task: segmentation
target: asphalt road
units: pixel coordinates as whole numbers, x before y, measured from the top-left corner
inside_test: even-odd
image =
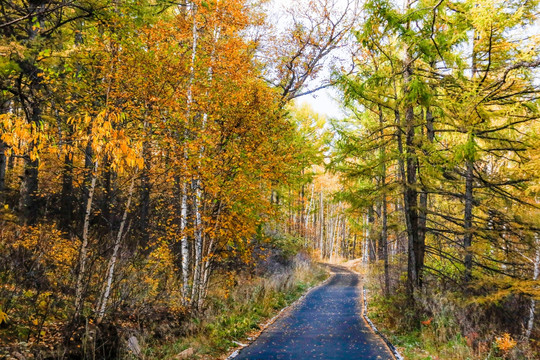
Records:
[[[395,359],[382,340],[375,334],[361,316],[361,307],[359,281],[359,275],[340,267],[333,267],[335,273],[329,282],[311,292],[296,306],[278,319],[271,325],[249,346],[241,350],[235,360],[241,360],[245,359],[256,360],[317,359],[354,360],[358,359],[369,360],[375,359],[384,360]]]

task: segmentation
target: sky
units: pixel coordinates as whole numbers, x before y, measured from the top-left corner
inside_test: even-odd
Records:
[[[339,96],[336,91],[332,89],[324,89],[312,94],[303,96],[297,99],[299,104],[306,103],[310,105],[317,113],[325,115],[328,119],[341,119],[345,117],[345,114],[340,105],[335,99]]]
[[[337,100],[339,96],[338,92],[334,89],[330,88],[326,88],[318,91],[312,94],[305,95],[296,99],[299,104],[305,103],[309,104],[317,113],[324,115],[329,119],[341,119],[346,116],[340,104]],[[278,13],[285,8],[289,7],[300,0],[272,0],[272,6]],[[325,72],[324,69],[318,78],[324,78],[329,76],[329,69]],[[337,0],[338,4],[339,3],[346,0]]]

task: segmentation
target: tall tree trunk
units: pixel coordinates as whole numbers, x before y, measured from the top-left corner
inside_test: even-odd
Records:
[[[38,144],[34,141],[30,141],[28,152],[24,157],[24,171],[20,188],[19,209],[22,221],[27,225],[31,225],[36,222],[39,210],[37,200],[39,166],[39,162],[38,158],[32,159],[30,155]],[[41,100],[41,71],[33,60],[23,60],[18,63],[22,72],[29,79],[28,88],[28,95],[23,94],[22,76],[18,80],[18,95],[28,123],[35,125],[36,132],[41,128],[42,117]],[[28,19],[27,30],[28,39],[33,40],[37,37],[39,28],[43,25],[43,14],[42,9],[45,5],[45,3],[30,1],[29,6],[30,14],[38,14]]]
[[[187,226],[188,192],[186,181],[177,179],[177,184],[181,187],[180,192],[181,192],[180,209],[180,223],[181,245],[182,288],[181,291],[183,300],[185,305],[187,304],[189,291],[189,278],[190,252],[187,234]]]
[[[98,174],[98,160],[96,159],[91,177],[90,185],[87,198],[81,241],[82,241],[79,256],[79,266],[75,290],[75,309],[74,318],[75,322],[80,315],[84,301],[84,280],[86,273],[86,267],[88,255],[89,228],[92,209],[92,205]]]
[[[305,238],[305,205],[304,201],[305,195],[305,184],[302,184],[301,189],[300,199],[299,216],[299,236],[301,236]],[[304,169],[302,169],[302,175],[304,175]]]
[[[118,255],[119,250],[121,245],[121,241],[124,234],[124,229],[126,224],[127,218],[131,203],[134,190],[135,177],[134,175],[131,182],[127,202],[120,225],[115,241],[114,245],[113,252],[109,261],[108,266],[106,285],[103,293],[101,299],[97,314],[97,322],[100,323],[103,319],[109,299],[111,289],[114,276],[114,272],[117,261]]]
[[[192,305],[199,311],[206,296],[208,277],[209,279],[210,265],[209,260],[212,254],[212,250],[213,239],[211,239],[209,244],[205,244],[206,237],[204,228],[205,224],[202,220],[203,203],[204,195],[202,182],[199,174],[195,174],[195,177],[192,183],[194,187],[193,191],[194,197],[193,199],[195,235],[195,262],[192,301]],[[216,45],[220,36],[220,28],[216,24],[212,37],[212,47],[209,64],[207,71],[207,80],[210,85],[213,80],[213,63],[215,56]],[[205,133],[208,119],[208,112],[203,112],[202,121],[200,128],[200,133]],[[202,160],[205,152],[205,146],[203,142],[199,147],[198,160],[198,169],[200,169]],[[194,16],[194,24],[193,37],[195,46],[197,37],[196,28],[196,20]],[[205,95],[208,97],[209,93],[207,88]],[[216,12],[217,8],[219,1],[216,1]]]
[[[472,278],[473,256],[471,248],[473,237],[473,231],[472,227],[473,219],[473,206],[474,196],[473,192],[474,180],[474,162],[473,155],[467,153],[465,173],[465,193],[464,200],[465,204],[463,225],[464,229],[463,245],[465,253],[464,260],[464,265],[465,269],[464,274],[464,282],[468,283]],[[477,56],[477,46],[476,44],[479,39],[477,32],[473,29],[472,36],[472,44],[473,42],[471,57],[471,81],[474,82],[477,76],[478,71]],[[474,133],[469,133],[467,141],[473,144],[474,138],[473,139]]]
[[[207,256],[203,259],[202,270],[203,268],[199,294],[198,298],[197,309],[201,309],[203,304],[203,300],[207,297],[208,287],[213,262],[214,250],[215,238],[211,236],[208,236],[209,240],[206,247],[206,252]],[[220,200],[218,200],[216,206],[216,210],[212,213],[215,217],[215,222],[212,234],[217,234],[220,223],[223,206],[223,202]]]
[[[424,182],[422,182],[423,188],[419,196],[418,223],[418,247],[416,257],[417,269],[419,269],[418,278],[418,282],[419,286],[422,286],[423,275],[421,270],[424,264],[425,252],[425,243],[427,228],[428,195],[429,196]],[[426,131],[427,139],[430,144],[434,142],[434,137],[433,116],[429,107],[426,111]],[[429,151],[423,149],[424,156],[429,157],[430,155]]]
[[[385,285],[384,290],[386,296],[389,296],[390,290],[389,264],[388,247],[388,238],[387,215],[387,205],[386,194],[383,194],[382,205],[382,227],[381,234],[383,250],[384,274],[384,281]]]
[[[4,200],[5,180],[6,176],[7,164],[7,157],[6,153],[7,149],[7,145],[2,141],[0,136],[0,205]],[[5,114],[9,113],[9,101],[3,101],[0,105],[0,114]]]
[[[73,206],[74,202],[73,193],[73,155],[67,152],[64,156],[64,163],[62,175],[62,186],[60,204],[60,209],[62,221],[62,227],[65,229],[69,229],[73,218]]]
[[[151,131],[149,123],[146,119],[144,125],[146,138],[143,143],[143,159],[144,163],[141,175],[141,185],[139,223],[138,228],[141,236],[142,248],[146,248],[149,242],[149,227],[150,205],[151,184],[150,181],[151,162],[152,158],[150,141]]]
[[[36,159],[32,160],[27,154],[24,158],[24,170],[23,177],[20,188],[20,193],[19,208],[21,212],[22,220],[26,225],[33,225],[37,219],[38,209],[36,199],[38,188],[38,173],[39,161]]]
[[[400,161],[399,166],[403,184],[404,209],[407,231],[407,251],[408,255],[407,262],[407,290],[410,301],[414,301],[414,290],[418,284],[418,275],[419,271],[416,258],[418,246],[418,193],[416,188],[417,176],[417,167],[414,110],[414,100],[409,98],[411,93],[411,85],[413,73],[413,69],[412,65],[413,59],[410,53],[410,49],[407,49],[403,63],[404,68],[403,75],[403,81],[405,108],[405,125],[401,124],[399,113],[397,108],[395,112],[398,127],[397,131],[398,149],[400,156]],[[407,0],[406,7],[406,12],[411,8],[412,0]],[[405,148],[404,150],[401,134],[402,130],[405,134]],[[405,26],[410,28],[410,21]],[[403,163],[402,157],[405,157],[405,165]]]
[[[311,225],[311,215],[314,197],[314,185],[312,182],[311,187],[311,193],[310,198],[307,209],[305,213],[305,231],[304,235],[306,243],[305,246],[307,248],[312,236]]]
[[[378,235],[376,247],[376,260],[378,261],[383,260],[383,240],[382,231],[377,234]],[[379,220],[381,220],[382,214],[382,198],[381,196],[381,200],[376,202],[376,209],[375,213],[377,214]],[[379,178],[379,180],[379,186],[381,183]]]
[[[349,253],[348,224],[346,220],[346,219],[345,215],[342,222],[342,257],[343,257],[348,260],[349,258]]]
[[[188,305],[188,296],[192,297],[189,290],[189,264],[190,252],[187,235],[188,197],[188,185],[185,179],[176,178],[183,183],[181,185],[182,190],[181,201],[180,223],[182,255],[182,274],[183,284],[182,293],[184,305]],[[187,94],[186,113],[186,127],[184,133],[184,141],[188,141],[189,135],[188,129],[192,120],[193,90],[193,86],[195,79],[195,64],[197,57],[198,38],[197,21],[197,7],[195,3],[191,2],[190,7],[192,19],[192,34],[191,55],[188,86]],[[189,156],[188,150],[185,143],[183,146],[183,166],[184,174],[186,173]]]
[[[373,241],[373,237],[374,231],[373,231],[375,220],[373,205],[368,208],[368,230],[367,234],[368,246],[368,262],[372,262],[376,260],[376,251],[375,246]]]
[[[414,289],[418,284],[418,272],[416,256],[418,245],[418,220],[417,205],[418,195],[416,187],[417,175],[417,163],[416,154],[414,112],[413,105],[409,99],[405,109],[405,122],[404,126],[399,126],[398,133],[398,149],[401,155],[406,157],[405,164],[399,164],[406,167],[401,169],[404,185],[404,213],[406,221],[408,240],[408,267],[408,292],[411,297]],[[405,60],[404,82],[405,90],[405,98],[410,92],[410,86],[412,74],[411,59],[408,54]],[[405,137],[405,150],[403,147],[400,129],[404,129]]]
[[[368,245],[367,247],[369,234],[368,223],[368,217],[367,213],[365,214],[364,214],[362,219],[363,223],[362,231],[363,231],[362,253],[362,263],[365,265],[369,264],[368,263]]]
[[[5,189],[5,181],[7,164],[7,160],[6,153],[7,147],[5,143],[0,140],[0,203],[3,202],[3,197],[4,199],[3,193]]]
[[[324,205],[322,188],[320,192],[319,203],[320,222],[319,245],[319,249],[321,257],[322,259],[324,256],[323,250],[324,238]]]
[[[292,234],[293,224],[292,203],[292,201],[291,188],[289,184],[288,191],[288,213],[287,228],[287,232],[288,234]]]
[[[464,223],[463,222],[464,231],[463,246],[465,251],[464,264],[465,267],[464,280],[467,284],[472,278],[473,256],[471,249],[473,234],[472,224],[473,216],[473,168],[474,170],[472,160],[468,159],[466,164],[465,181],[465,200]]]
[[[540,236],[537,232],[535,235],[535,257],[533,261],[533,276],[532,281],[537,282],[540,275]],[[530,339],[534,326],[535,319],[536,305],[536,301],[533,296],[530,301],[529,309],[529,313],[525,335],[525,337],[528,341]]]
[[[198,179],[197,179],[192,182],[192,194],[193,192],[192,201],[194,214],[194,247],[195,253],[193,270],[193,278],[192,285],[193,283],[191,302],[192,300],[192,306],[197,307],[199,303],[199,296],[201,288],[202,265],[203,243],[202,222],[200,205],[201,199],[201,192]]]
[[[93,178],[93,169],[95,165],[93,161],[92,137],[92,131],[90,126],[88,132],[89,140],[85,148],[84,157],[84,176],[82,188],[82,200],[81,204],[82,208],[80,211],[81,217],[84,223],[84,217],[86,213],[84,206],[88,203],[88,199],[90,192],[91,183]]]
[[[405,155],[401,131],[402,127],[400,119],[400,115],[398,111],[395,111],[396,121],[398,128],[396,132],[396,136],[398,145],[398,150],[400,155],[398,162],[399,173],[403,191],[403,204],[402,209],[405,220],[407,232],[407,243],[406,247],[407,251],[407,270],[408,274],[407,281],[407,289],[409,297],[412,298],[416,276],[415,258],[414,249],[415,236],[417,236],[417,230],[412,216],[411,218],[411,207],[408,186],[407,174],[403,158]]]
[[[104,190],[104,195],[103,199],[100,204],[101,210],[101,215],[108,225],[110,234],[113,234],[115,226],[115,220],[116,198],[115,183],[116,173],[112,169],[111,165],[112,159],[106,154],[103,160],[103,165],[104,173],[102,177],[104,182],[103,186]]]
[[[355,232],[353,236],[352,250],[352,257],[353,259],[356,258],[356,254],[357,240],[357,233]]]
[[[385,282],[384,291],[386,296],[389,296],[389,269],[388,246],[387,212],[386,182],[386,150],[384,146],[381,146],[379,155],[381,166],[381,171],[380,178],[382,194],[381,207],[381,219],[382,223],[381,234],[381,238],[382,256],[384,264],[384,284]],[[384,144],[384,125],[383,110],[381,106],[379,106],[379,124],[381,129],[380,132],[381,139]]]
[[[30,155],[29,155],[37,145],[34,140],[30,144],[28,152],[24,157],[24,171],[20,188],[19,208],[23,222],[28,225],[32,225],[36,222],[38,214],[37,194],[38,190],[38,176],[39,160],[36,158],[32,159]],[[27,112],[28,121],[36,125],[36,129],[40,129],[41,119],[41,111],[40,106],[37,100],[33,100]],[[31,83],[33,84],[39,80],[32,80]],[[39,72],[36,68],[34,72]],[[37,83],[34,87],[38,87]],[[37,88],[33,90],[37,92]],[[31,76],[38,76],[35,74]]]
[[[330,252],[329,256],[331,262],[334,257],[334,253],[340,247],[336,244],[339,238],[338,234],[341,220],[339,214],[337,214],[335,222],[336,222],[335,227],[333,230],[331,238],[330,248]]]

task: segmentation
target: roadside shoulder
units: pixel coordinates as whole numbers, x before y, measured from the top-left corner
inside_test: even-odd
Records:
[[[381,338],[387,347],[396,359],[397,360],[404,360],[403,356],[399,353],[397,349],[388,339],[384,334],[380,332],[371,320],[368,315],[368,308],[367,291],[364,286],[363,275],[354,269],[354,265],[358,265],[356,263],[349,265],[349,266],[345,265],[349,270],[357,274],[361,279],[359,287],[361,292],[361,298],[360,302],[361,306],[361,314],[363,319],[369,326],[372,331]]]

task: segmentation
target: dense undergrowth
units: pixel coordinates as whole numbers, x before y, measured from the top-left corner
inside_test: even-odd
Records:
[[[176,281],[174,265],[168,271],[158,274],[148,273],[149,266],[139,266],[139,270],[121,281],[133,283],[132,287],[154,291],[153,295],[142,292],[124,294],[129,299],[108,318],[101,322],[86,308],[75,326],[69,316],[70,305],[73,301],[73,292],[61,282],[53,283],[48,280],[58,278],[63,268],[53,261],[56,253],[47,247],[48,232],[40,231],[38,242],[43,251],[31,253],[28,247],[8,243],[7,231],[2,231],[4,256],[0,257],[1,295],[4,300],[2,314],[6,315],[0,323],[0,358],[15,359],[46,359],[53,360],[76,359],[163,359],[174,358],[186,348],[193,358],[212,359],[219,357],[257,333],[261,324],[298,298],[310,287],[324,279],[328,275],[322,266],[314,262],[309,254],[300,250],[297,240],[284,241],[278,236],[269,242],[254,249],[253,262],[241,264],[237,259],[230,259],[231,264],[222,263],[211,279],[205,304],[199,311],[184,307],[172,293],[165,291]],[[17,266],[27,270],[25,278],[16,278],[13,269]],[[25,234],[27,243],[36,240],[31,234]],[[47,283],[32,282],[33,278],[38,278]]]
[[[390,296],[383,295],[382,267],[378,264],[363,268],[360,264],[357,270],[365,274],[369,306],[368,314],[376,325],[399,350],[407,360],[440,360],[444,359],[461,360],[499,360],[538,359],[540,355],[539,338],[540,333],[537,327],[527,342],[523,337],[523,323],[520,319],[519,306],[524,301],[517,295],[509,296],[496,302],[482,302],[478,296],[464,294],[462,289],[435,284],[437,280],[426,275],[425,282],[431,284],[415,294],[414,304],[407,298],[404,278],[393,278]],[[401,266],[395,261],[391,266],[397,268]],[[399,270],[392,273],[399,274]]]
[[[281,310],[296,300],[311,287],[325,279],[327,274],[323,267],[313,262],[303,254],[299,254],[286,264],[282,264],[277,272],[259,274],[255,276],[244,273],[237,274],[234,287],[229,291],[222,287],[215,288],[209,298],[209,306],[205,314],[200,318],[191,318],[189,334],[172,342],[154,342],[149,344],[143,357],[147,359],[165,359],[172,358],[183,351],[191,348],[197,358],[213,359],[222,356],[239,344],[245,343],[260,332],[262,324]]]

